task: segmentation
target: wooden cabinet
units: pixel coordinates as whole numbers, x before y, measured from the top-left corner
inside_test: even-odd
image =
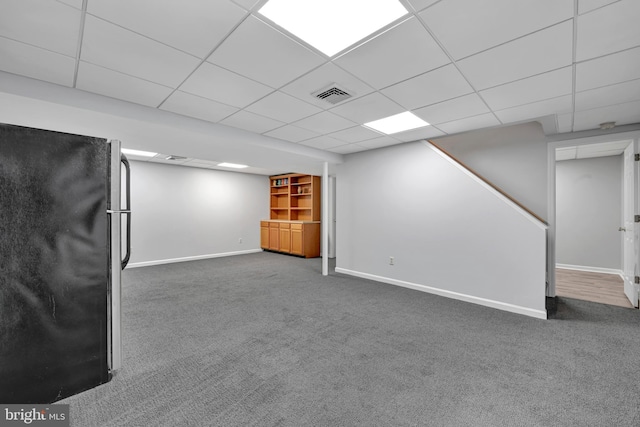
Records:
[[[261,247],[267,250],[293,254],[306,257],[315,257],[320,256],[321,181],[319,176],[297,174],[270,176],[270,220],[261,221]]]

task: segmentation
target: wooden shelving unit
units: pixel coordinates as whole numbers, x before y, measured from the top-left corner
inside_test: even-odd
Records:
[[[270,177],[270,219],[261,221],[261,245],[263,249],[308,257],[316,257],[320,255],[320,227],[321,211],[320,207],[321,193],[321,179],[317,176],[298,174],[287,174]]]

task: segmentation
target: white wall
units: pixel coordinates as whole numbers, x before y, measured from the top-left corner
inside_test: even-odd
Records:
[[[607,269],[620,270],[622,266],[622,234],[617,230],[622,224],[622,155],[605,157],[562,161],[556,163],[556,262],[560,264],[596,269]]]
[[[482,130],[445,137],[434,140],[438,145],[499,188],[541,218],[548,222],[548,171],[547,142],[541,125],[538,121],[510,126]]]
[[[337,234],[336,271],[409,287],[536,317],[545,317],[546,230],[542,224],[507,201],[503,197],[422,142],[415,142],[346,156],[346,161],[337,168]],[[395,265],[388,264],[391,256],[395,258]]]
[[[132,161],[131,165],[132,181],[131,185],[132,211],[132,245],[131,266],[144,265],[190,258],[195,259],[218,255],[260,250],[259,221],[268,217],[269,179],[264,176]]]

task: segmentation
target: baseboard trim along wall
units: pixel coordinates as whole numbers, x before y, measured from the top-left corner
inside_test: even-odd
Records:
[[[624,273],[621,269],[603,268],[599,267],[583,266],[563,264],[556,263],[556,268],[589,272],[609,274],[614,274],[618,275],[624,279]]]
[[[174,263],[190,261],[207,259],[239,255],[261,252],[264,250],[260,249],[252,249],[250,250],[238,251],[222,253],[201,255],[195,256],[160,260],[148,261],[134,263],[130,263],[126,268],[133,268],[157,265]]]
[[[476,304],[501,310],[532,317],[540,319],[547,319],[547,315],[546,310],[537,310],[497,301],[454,292],[418,284],[360,272],[342,268],[336,267],[335,272],[376,281],[403,287],[437,295],[462,301]]]

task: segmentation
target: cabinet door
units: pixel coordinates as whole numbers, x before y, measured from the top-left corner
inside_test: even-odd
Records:
[[[303,234],[303,229],[291,229],[291,253],[298,255],[304,255]]]
[[[261,226],[260,230],[260,234],[261,248],[265,249],[269,249],[269,230],[268,226]]]
[[[278,225],[279,224],[275,223],[275,228],[273,223],[272,223],[269,229],[269,249],[273,250],[278,251],[280,250],[279,235],[279,230]]]
[[[291,248],[291,237],[290,230],[285,228],[281,228],[280,231],[279,235],[280,245],[280,251],[284,252],[289,253]]]

